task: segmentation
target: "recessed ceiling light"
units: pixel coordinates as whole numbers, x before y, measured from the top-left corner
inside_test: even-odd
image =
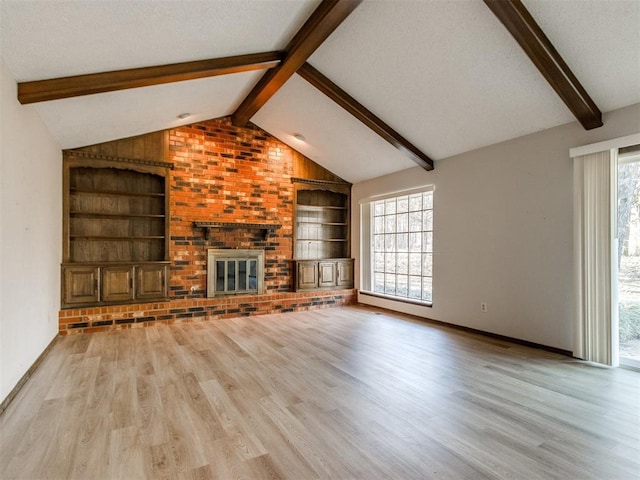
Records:
[[[301,141],[305,141],[305,136],[300,133],[293,133],[293,136],[296,140]]]
[[[184,113],[177,115],[177,118],[180,119],[185,119],[189,117],[190,115],[190,113]]]

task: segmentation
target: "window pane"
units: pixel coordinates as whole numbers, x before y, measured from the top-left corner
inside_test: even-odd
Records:
[[[423,224],[424,230],[433,230],[433,211],[431,210],[425,210],[423,213]]]
[[[421,253],[409,253],[409,273],[413,275],[421,275]]]
[[[430,277],[423,278],[422,296],[422,300],[430,302],[432,301],[432,278]]]
[[[397,220],[396,231],[399,232],[407,232],[408,230],[408,215],[409,214],[406,213],[402,214],[398,214],[397,216]]]
[[[397,213],[403,213],[408,211],[408,196],[397,197]]]
[[[384,217],[380,216],[382,217],[374,217],[374,233],[377,234],[384,233]]]
[[[426,252],[432,252],[433,250],[433,233],[431,232],[424,232],[423,235],[423,251]]]
[[[394,234],[386,234],[385,237],[385,251],[388,252],[395,252],[396,250],[396,235]]]
[[[408,258],[408,254],[406,253],[397,253],[396,256],[396,272],[398,273],[407,274],[408,272],[408,265],[409,263]]]
[[[409,197],[409,211],[418,211],[422,209],[422,194],[414,194]]]
[[[422,294],[421,285],[421,277],[417,276],[409,276],[409,298],[420,299]]]
[[[412,232],[422,231],[422,212],[418,211],[419,212],[411,212],[409,215],[409,231]]]
[[[395,280],[396,276],[392,274],[386,274],[385,277],[385,293],[388,294],[395,295],[396,289],[395,284]]]
[[[397,234],[396,239],[397,243],[396,248],[397,246],[397,251],[402,252],[407,252],[408,250],[408,242],[409,234],[405,233],[399,233],[401,234]]]
[[[374,271],[377,272],[384,272],[384,253],[374,253]]]
[[[257,261],[255,260],[249,260],[249,288],[253,290],[257,290]]]
[[[378,216],[384,214],[384,202],[382,201],[375,201],[377,202],[373,202],[373,209],[374,215]]]
[[[225,271],[225,261],[216,261],[216,283],[215,290],[218,292],[223,292],[225,289],[224,285]]]
[[[247,290],[247,260],[239,260],[238,263],[238,274],[239,272],[238,281],[238,290]]]
[[[423,253],[422,256],[422,275],[425,276],[432,276],[432,256],[431,254]]]
[[[407,297],[408,295],[408,276],[406,275],[397,275],[396,295],[398,296]]]
[[[227,260],[227,291],[236,291],[236,260]]]
[[[383,293],[384,293],[384,274],[382,273],[375,273],[374,276],[374,292]]]
[[[424,193],[423,194],[423,208],[426,209],[432,209],[433,207],[433,192],[426,192]]]
[[[421,252],[422,250],[422,233],[410,233],[409,236],[409,251],[412,252]]]
[[[385,214],[395,214],[396,212],[396,199],[394,198],[392,199],[387,199],[385,202]]]
[[[386,253],[385,256],[385,272],[388,273],[395,273],[396,269],[396,260],[395,253]]]
[[[385,221],[385,232],[388,233],[392,232],[396,232],[396,216],[394,215],[387,215],[384,217]]]
[[[384,235],[374,235],[374,251],[376,252],[380,252],[384,251]]]

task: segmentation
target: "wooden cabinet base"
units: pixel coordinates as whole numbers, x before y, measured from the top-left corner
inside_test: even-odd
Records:
[[[299,260],[295,261],[295,291],[331,290],[336,289],[344,289],[353,288],[353,273],[354,263],[353,259],[344,259],[305,260]]]
[[[153,300],[168,300],[168,276],[169,262],[150,262],[141,264],[112,264],[90,265],[62,264],[62,308],[67,308],[85,306],[97,306],[130,303],[138,303]]]

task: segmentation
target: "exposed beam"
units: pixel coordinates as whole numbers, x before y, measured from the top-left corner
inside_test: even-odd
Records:
[[[363,123],[381,137],[406,155],[417,164],[427,170],[433,170],[434,166],[434,161],[430,158],[378,117],[343,90],[311,65],[306,62],[297,72],[300,76],[306,80]]]
[[[305,23],[285,48],[285,58],[279,66],[267,72],[259,81],[232,115],[232,120],[235,126],[244,126],[251,118],[306,61],[309,57],[347,17],[363,0],[323,0]]]
[[[18,84],[18,99],[22,104],[26,104],[72,97],[154,85],[255,70],[272,68],[280,63],[283,53],[275,51],[187,62],[82,75],[64,77],[38,81],[24,82]]]
[[[603,125],[601,112],[547,37],[520,0],[484,0],[485,3],[512,35],[556,92],[587,131]]]

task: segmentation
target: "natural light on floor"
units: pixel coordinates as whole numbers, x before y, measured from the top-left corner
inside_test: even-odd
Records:
[[[619,307],[619,352],[621,364],[625,364],[640,367],[640,161],[635,154],[630,161],[625,161],[625,157],[621,152],[618,170],[618,225],[619,247],[618,251],[619,273],[618,293]]]

